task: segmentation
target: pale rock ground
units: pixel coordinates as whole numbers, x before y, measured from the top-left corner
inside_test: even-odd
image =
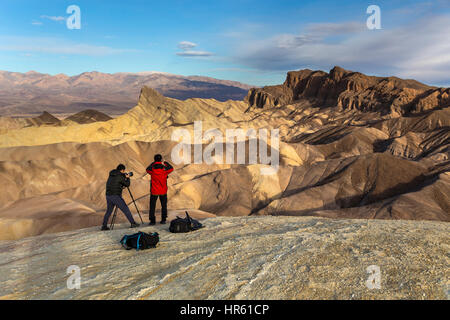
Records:
[[[206,228],[187,234],[170,234],[166,226],[145,227],[138,230],[160,233],[161,241],[157,248],[143,251],[125,250],[118,244],[121,237],[134,231],[123,225],[111,232],[101,232],[96,228],[84,229],[55,234],[48,234],[16,241],[5,241],[0,243],[0,299],[447,299],[449,294],[450,230],[448,223],[427,221],[402,221],[325,219],[316,217],[264,217],[218,217],[202,220]],[[71,264],[81,267],[81,289],[69,290],[66,283],[69,276],[66,271]],[[379,265],[381,272],[381,289],[367,289],[366,282],[369,276],[366,270],[370,265]]]

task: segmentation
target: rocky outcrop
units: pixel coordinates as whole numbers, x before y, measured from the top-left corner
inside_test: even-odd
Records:
[[[44,111],[41,115],[35,118],[29,119],[33,122],[34,122],[39,125],[43,124],[48,125],[52,125],[59,124],[60,122],[60,120],[48,112],[46,111]]]
[[[79,124],[84,124],[91,123],[99,121],[107,121],[112,119],[111,117],[103,113],[96,110],[88,109],[75,114],[68,117],[64,120],[75,122]]]
[[[103,121],[107,121],[113,119],[109,116],[96,110],[85,110],[67,117],[62,121],[50,113],[45,111],[40,115],[36,117],[0,117],[0,134],[12,130],[34,127],[40,127],[42,126],[47,128],[54,127],[62,127],[75,124],[85,124]]]
[[[36,117],[0,117],[0,133],[4,133],[9,131],[14,130],[20,129],[28,127],[51,126],[60,126],[63,122],[57,118],[53,115],[46,111],[45,110],[42,114]]]
[[[269,108],[275,106],[285,105],[291,103],[293,100],[293,91],[288,87],[280,85],[281,86],[273,86],[265,87],[261,89],[250,89],[247,96],[244,100],[249,103],[249,105],[253,107],[264,108]]]
[[[335,67],[328,73],[317,71],[305,70],[288,72],[286,80],[282,85],[251,89],[246,98],[247,103],[252,107],[263,108],[269,108],[297,102],[302,99],[306,99],[321,107],[336,107],[342,110],[358,110],[366,112],[375,112],[394,115],[413,114],[446,107],[450,105],[449,88],[436,88],[425,85],[413,80],[404,80],[394,77],[381,77],[369,76],[356,72],[349,71],[339,67]]]
[[[114,231],[101,232],[94,228],[42,236],[12,242],[0,243],[0,299],[195,299],[346,299],[350,300],[369,299],[449,299],[448,262],[449,225],[438,222],[324,219],[313,217],[279,217],[219,217],[202,220],[206,228],[187,234],[174,234],[169,232],[167,226],[146,226],[139,229],[145,232],[158,232],[161,240],[156,248],[138,252],[121,248],[119,242],[123,235],[131,233],[127,225],[117,225]],[[67,288],[68,266],[78,266],[80,273],[80,289],[72,290]],[[371,266],[379,266],[379,281],[369,282]]]

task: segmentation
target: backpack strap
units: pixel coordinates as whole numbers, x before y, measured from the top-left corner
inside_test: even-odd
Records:
[[[190,231],[191,229],[191,232],[194,228],[191,217],[189,215],[187,211],[185,211],[186,215],[186,219],[188,223]]]
[[[127,250],[133,249],[127,245],[127,241],[129,236],[127,235],[125,235],[120,241],[121,244],[123,248],[124,248]]]
[[[140,239],[142,235],[142,232],[140,232],[138,238],[137,237],[136,250],[138,251],[140,247]]]
[[[120,243],[122,243],[123,244],[124,242],[125,244],[128,237],[128,235],[125,235],[125,237],[124,235],[120,241]]]

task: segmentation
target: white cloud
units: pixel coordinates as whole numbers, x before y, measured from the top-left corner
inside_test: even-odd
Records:
[[[179,56],[194,57],[201,57],[212,56],[213,54],[214,53],[203,51],[197,51],[188,50],[181,52],[179,52],[175,53]]]
[[[254,69],[250,69],[234,67],[221,67],[223,68],[218,68],[208,69],[209,72],[215,72],[220,71],[218,72],[225,71],[237,72],[252,73],[261,73],[264,71]]]
[[[188,50],[196,47],[197,45],[197,44],[192,42],[186,41],[182,41],[178,43],[178,48],[182,49],[183,50]]]
[[[313,23],[308,25],[306,29],[306,33],[317,37],[321,36],[324,37],[336,35],[340,35],[356,33],[364,31],[366,27],[364,23],[356,22],[350,21],[352,22],[334,23]]]
[[[61,16],[54,16],[42,15],[40,16],[42,19],[46,19],[58,22],[65,21],[66,19],[65,17]]]
[[[35,52],[53,54],[80,55],[97,56],[102,56],[127,52],[132,52],[136,50],[128,49],[118,49],[105,46],[99,46],[82,43],[77,43],[63,39],[57,38],[26,37],[7,36],[2,36],[0,39],[0,50],[5,51],[30,52]]]
[[[292,70],[307,67],[327,70],[336,64],[348,69],[375,74],[397,75],[401,77],[414,78],[421,81],[434,83],[450,81],[450,16],[443,15],[414,22],[410,25],[390,29],[376,30],[368,30],[355,23],[331,24],[315,24],[307,26],[305,34],[281,34],[265,39],[256,39],[239,42],[235,50],[239,53],[235,56],[237,62],[242,63],[248,67],[263,70]],[[328,41],[329,37],[340,36],[338,41]]]
[[[214,54],[206,51],[202,51],[192,50],[193,48],[197,47],[197,44],[189,41],[182,41],[178,43],[178,48],[179,48],[184,51],[180,52],[177,52],[176,55],[186,57],[206,57],[211,56]]]

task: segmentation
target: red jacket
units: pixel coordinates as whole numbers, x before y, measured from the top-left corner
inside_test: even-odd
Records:
[[[154,162],[146,168],[147,173],[151,175],[151,191],[150,189],[152,195],[163,195],[167,194],[167,180],[168,174],[174,170],[172,166],[167,162],[161,163],[163,162]]]

